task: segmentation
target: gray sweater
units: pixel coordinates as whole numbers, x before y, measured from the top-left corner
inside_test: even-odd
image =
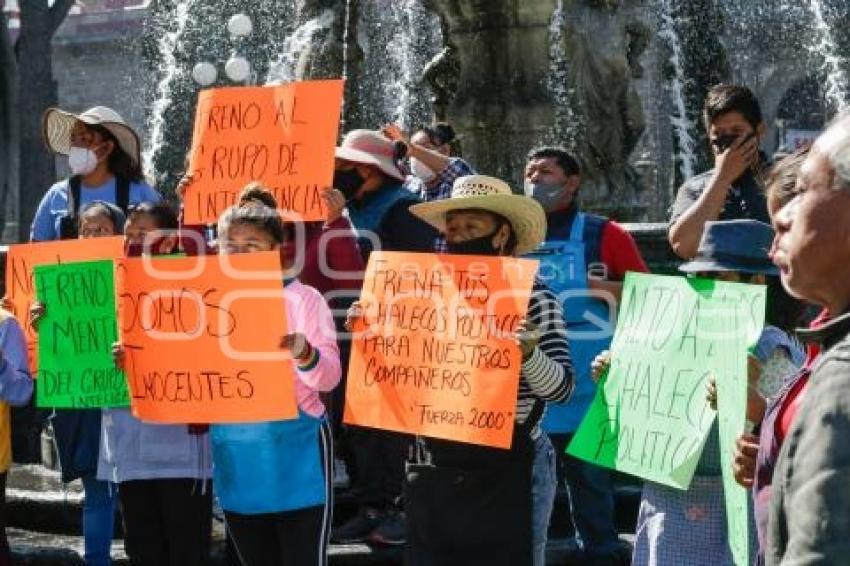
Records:
[[[808,387],[793,423],[781,449],[773,480],[773,490],[766,541],[765,558],[767,566],[780,565],[850,565],[850,334],[850,312],[810,332],[823,346],[823,353],[813,369]]]

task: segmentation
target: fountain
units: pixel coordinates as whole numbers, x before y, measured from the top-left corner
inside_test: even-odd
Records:
[[[848,22],[850,6],[838,0],[624,0],[543,0],[533,3],[516,0],[256,0],[223,3],[160,1],[150,18],[148,58],[156,74],[156,91],[151,103],[146,161],[153,178],[167,190],[182,167],[196,91],[188,72],[201,56],[222,59],[228,55],[223,23],[236,10],[249,14],[258,25],[247,48],[258,83],[344,76],[347,80],[343,128],[375,127],[392,120],[409,129],[435,118],[451,121],[461,136],[464,155],[479,171],[507,178],[519,189],[524,157],[529,148],[543,143],[565,145],[582,159],[586,173],[581,195],[586,207],[627,220],[662,220],[680,182],[713,165],[701,120],[702,102],[708,87],[721,81],[749,84],[761,101],[768,128],[765,148],[769,153],[786,143],[790,131],[812,132],[814,116],[824,117],[848,107]],[[807,93],[803,100],[793,101],[796,92]]]
[[[825,7],[821,0],[809,0],[809,6],[813,17],[816,42],[811,47],[811,51],[815,54],[819,54],[823,59],[823,70],[826,76],[825,97],[838,112],[843,112],[848,109],[850,86],[846,69],[846,61],[838,52],[838,47],[831,28],[825,17]]]
[[[684,89],[686,78],[682,61],[683,57],[681,43],[674,23],[670,0],[661,0],[660,15],[659,37],[667,42],[670,52],[669,63],[673,70],[673,77],[670,82],[670,93],[675,106],[675,114],[671,116],[671,122],[678,138],[680,174],[682,178],[692,177],[695,173],[694,165],[695,157],[695,137],[696,126],[689,116],[686,105]]]

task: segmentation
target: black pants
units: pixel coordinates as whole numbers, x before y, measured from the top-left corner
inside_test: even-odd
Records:
[[[203,490],[201,480],[189,479],[155,479],[120,482],[119,493],[124,518],[126,551],[133,566],[205,566],[209,561],[211,530],[212,484],[208,482]]]
[[[570,518],[576,532],[580,535],[586,551],[591,554],[608,554],[619,551],[620,545],[615,523],[615,511],[614,492],[611,471],[566,454],[566,448],[574,435],[571,434],[550,434],[550,438],[556,450],[557,458],[557,475],[559,484],[566,483],[570,500],[569,510]]]
[[[327,562],[327,548],[330,525],[330,515],[328,504],[293,511],[269,514],[243,515],[225,511],[227,526],[243,566],[325,566]]]
[[[228,534],[243,566],[327,566],[327,550],[332,521],[333,503],[333,444],[329,423],[323,422],[320,429],[320,452],[322,460],[326,499],[323,505],[284,512],[248,515],[225,511],[225,517]]]
[[[408,470],[405,492],[408,535],[405,558],[405,566],[530,566],[533,562],[532,529],[532,500],[531,463],[519,462],[515,465],[480,469],[465,469],[441,466],[411,465]]]
[[[383,508],[397,503],[403,491],[404,471],[413,437],[409,435],[369,428],[351,427],[349,437],[351,441],[357,464],[356,488],[358,493],[358,501],[362,506]]]

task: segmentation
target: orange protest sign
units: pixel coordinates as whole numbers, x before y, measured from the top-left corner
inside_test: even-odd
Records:
[[[10,303],[11,310],[23,328],[27,344],[30,369],[33,376],[37,376],[37,342],[38,336],[34,331],[29,320],[29,312],[36,296],[33,274],[35,266],[84,261],[113,259],[123,256],[123,236],[15,244],[10,246],[7,254],[5,283],[6,296]]]
[[[260,181],[272,191],[281,210],[305,220],[325,220],[326,212],[320,190],[331,185],[343,90],[343,80],[321,80],[291,83],[277,86],[219,88],[202,91],[198,98],[189,171],[194,178],[185,195],[185,220],[189,224],[214,223],[225,209],[234,204],[240,190],[250,181]]]
[[[286,332],[282,276],[278,251],[227,256],[205,256],[174,258],[143,258],[121,259],[116,266],[116,286],[118,290],[119,331],[125,351],[125,366],[133,415],[145,421],[168,423],[246,422],[287,419],[297,416],[291,357],[279,348],[280,339]]]
[[[526,313],[538,262],[524,259],[387,252],[371,253],[360,301],[364,314],[352,340],[352,350],[346,394],[345,423],[504,448],[511,446],[521,360],[513,334]]]

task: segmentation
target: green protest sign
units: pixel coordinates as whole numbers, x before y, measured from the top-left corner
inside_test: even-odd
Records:
[[[687,489],[715,416],[706,399],[706,381],[712,375],[719,381],[745,379],[746,345],[750,337],[759,335],[754,324],[761,324],[764,306],[764,288],[717,281],[629,273],[625,281],[618,323],[612,346],[612,363],[606,379],[598,388],[593,402],[568,448],[570,454],[594,463],[679,489]],[[743,376],[729,375],[741,371]]]
[[[750,519],[749,492],[735,481],[733,473],[732,462],[736,439],[745,429],[748,384],[746,356],[735,355],[733,356],[722,356],[720,360],[725,366],[721,374],[725,379],[717,379],[717,404],[722,472],[729,544],[733,559],[737,566],[748,566],[750,562]],[[761,326],[754,325],[750,314],[758,315],[759,321],[764,319],[764,299],[750,302],[761,310],[753,313],[740,313],[742,317],[738,324],[750,327],[747,337],[737,335],[734,342],[727,346],[734,352],[740,352],[757,341],[752,339],[754,327],[761,332]],[[764,297],[764,288],[754,287],[750,290],[761,290]]]
[[[38,324],[38,371],[36,383],[36,404],[40,407],[73,408],[128,407],[129,403],[126,381],[123,372],[115,368],[110,348],[117,339],[116,311],[112,260],[37,266],[34,270],[37,300],[45,306],[45,315]]]

